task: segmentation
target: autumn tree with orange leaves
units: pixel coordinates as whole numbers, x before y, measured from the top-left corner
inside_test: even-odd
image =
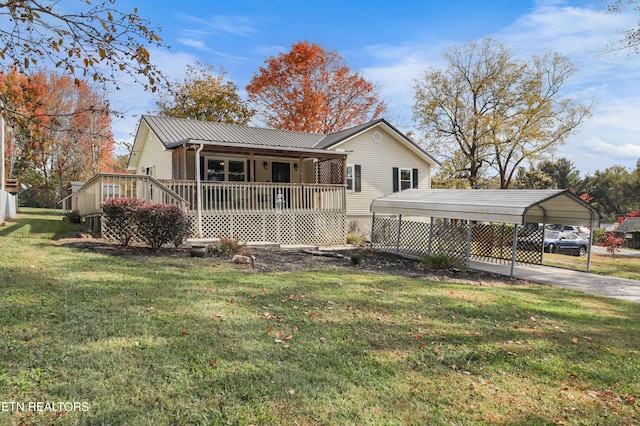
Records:
[[[76,81],[73,77],[52,72],[38,71],[27,75],[14,68],[7,72],[0,73],[0,95],[11,114],[6,114],[6,155],[7,177],[16,178],[33,189],[22,196],[21,200],[31,205],[53,207],[55,203],[66,195],[66,189],[71,181],[85,181],[98,172],[112,171],[114,144],[108,105],[95,90],[82,80]]]
[[[266,59],[264,67],[260,67],[246,88],[250,100],[257,105],[266,125],[273,128],[316,133],[329,133],[359,125],[378,118],[386,111],[386,104],[378,99],[378,90],[373,84],[367,81],[358,73],[350,70],[346,65],[344,60],[337,52],[324,50],[320,45],[302,41],[293,45],[291,51]]]

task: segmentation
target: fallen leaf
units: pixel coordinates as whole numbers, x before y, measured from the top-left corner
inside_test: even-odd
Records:
[[[603,392],[606,396],[612,397],[614,396],[614,392],[611,390],[608,389]]]
[[[293,335],[291,334],[287,334],[285,337],[286,340],[291,340],[293,337]]]
[[[288,392],[291,397],[294,397],[295,395],[295,390],[291,389]]]
[[[572,337],[572,342],[575,344],[577,344],[579,340],[578,337],[574,337],[573,339]]]
[[[188,335],[189,333],[187,331],[183,330],[182,332],[181,330],[181,335]]]
[[[217,358],[216,358],[212,360],[211,360],[209,365],[211,366],[215,366],[217,363]]]
[[[283,343],[283,341],[279,339],[274,339],[274,343],[279,344],[279,343]]]

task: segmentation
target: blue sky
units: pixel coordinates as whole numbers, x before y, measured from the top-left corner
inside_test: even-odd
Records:
[[[490,37],[505,43],[522,60],[549,51],[555,51],[566,56],[577,65],[578,71],[565,86],[563,95],[587,103],[594,101],[593,114],[556,154],[555,158],[568,158],[583,175],[617,164],[633,170],[640,157],[640,55],[627,51],[612,52],[609,47],[620,40],[622,30],[633,28],[640,19],[640,14],[607,14],[602,0],[528,0],[370,1],[237,0],[224,2],[200,0],[118,0],[116,7],[124,11],[137,7],[140,15],[151,20],[153,25],[162,27],[161,36],[170,50],[152,50],[152,59],[172,79],[183,79],[187,64],[197,61],[224,68],[244,98],[244,88],[267,58],[289,50],[294,43],[304,40],[320,44],[326,49],[337,51],[351,68],[379,87],[380,97],[389,103],[386,119],[403,131],[416,131],[412,120],[413,82],[429,67],[442,67],[442,53],[453,45]],[[135,86],[107,94],[115,108],[124,111],[126,118],[114,120],[114,133],[118,141],[132,141],[141,114],[154,112],[156,99]]]

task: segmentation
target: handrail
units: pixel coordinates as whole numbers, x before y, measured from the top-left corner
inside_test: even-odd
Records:
[[[105,199],[122,198],[136,198],[155,203],[177,204],[186,210],[189,206],[188,201],[156,179],[150,176],[144,175],[112,174],[98,174],[93,177],[78,190],[77,208],[81,216],[99,214]]]
[[[344,185],[281,183],[238,182],[201,182],[202,206],[203,212],[228,213],[289,211],[290,212],[315,210],[332,211],[344,211],[346,207],[344,194],[346,190]],[[188,180],[168,180],[162,182],[192,204],[192,206],[196,205],[197,199],[197,182]]]

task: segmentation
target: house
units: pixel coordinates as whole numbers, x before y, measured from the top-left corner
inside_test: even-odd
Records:
[[[374,198],[408,188],[430,188],[432,170],[438,163],[420,147],[383,119],[330,134],[303,133],[238,125],[143,115],[134,142],[128,167],[136,175],[102,177],[101,184],[93,183],[94,193],[107,185],[119,185],[119,196],[133,196],[154,201],[183,203],[193,218],[194,234],[203,238],[227,237],[247,241],[270,241],[283,244],[328,244],[343,243],[348,228],[360,227],[366,231],[371,222],[369,207]],[[100,215],[94,202],[92,211],[85,216]],[[129,184],[120,183],[122,179],[132,180]]]

